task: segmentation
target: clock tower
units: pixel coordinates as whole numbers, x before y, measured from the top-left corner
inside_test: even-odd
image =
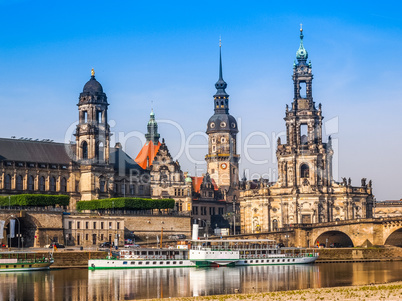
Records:
[[[207,166],[207,170],[211,178],[214,180],[218,187],[226,191],[226,196],[232,195],[238,183],[238,166],[239,156],[236,151],[236,135],[238,131],[236,119],[229,113],[229,96],[226,92],[227,83],[223,80],[222,71],[222,67],[221,44],[220,47],[219,78],[215,85],[217,91],[214,97],[214,115],[209,119],[206,132],[208,136],[208,155],[206,155]]]

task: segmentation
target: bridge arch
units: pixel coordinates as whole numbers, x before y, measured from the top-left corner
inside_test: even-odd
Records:
[[[15,237],[11,239],[11,247],[18,247],[18,238],[17,236],[19,231],[21,235],[20,243],[20,247],[33,247],[34,245],[35,236],[37,231],[41,226],[40,222],[34,217],[29,214],[26,214],[22,217],[17,214],[10,214],[5,220],[3,236],[4,236],[3,243],[10,247],[10,240],[8,235],[10,234],[10,220],[14,219],[19,220],[15,222]]]
[[[398,229],[397,229],[390,234],[386,239],[384,243],[384,245],[391,245],[399,247],[402,247],[402,227]]]
[[[315,246],[319,243],[320,246],[325,245],[325,247],[354,247],[354,244],[351,238],[345,233],[341,231],[337,230],[327,230],[329,231],[324,231],[316,237],[314,241],[313,242]]]

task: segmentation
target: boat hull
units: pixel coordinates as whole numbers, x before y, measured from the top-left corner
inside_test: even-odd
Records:
[[[50,265],[53,263],[15,263],[13,264],[1,264],[0,267],[0,273],[3,272],[14,272],[29,271],[46,270],[50,269]]]
[[[111,269],[133,269],[156,268],[173,268],[194,267],[197,265],[189,260],[152,260],[130,259],[94,259],[88,261],[88,270]]]

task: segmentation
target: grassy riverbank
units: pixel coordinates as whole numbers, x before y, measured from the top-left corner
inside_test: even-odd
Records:
[[[395,282],[392,283],[372,285],[341,287],[334,287],[310,289],[274,292],[250,294],[220,295],[211,296],[178,298],[169,298],[169,300],[183,301],[200,300],[224,300],[228,301],[243,300],[275,300],[286,301],[319,300],[337,300],[341,301],[352,300],[370,301],[375,300],[402,300],[402,282]],[[155,301],[159,299],[151,299]]]

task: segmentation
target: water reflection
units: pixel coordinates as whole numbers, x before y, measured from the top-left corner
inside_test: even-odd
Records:
[[[308,288],[379,283],[402,280],[402,262],[377,262],[375,263],[353,263],[279,266],[265,266],[210,268],[145,269],[131,270],[103,270],[89,271],[85,269],[74,269],[13,273],[0,273],[0,300],[74,300],[78,301],[95,300],[126,300],[152,298],[199,296],[240,292],[246,293],[301,289]]]

